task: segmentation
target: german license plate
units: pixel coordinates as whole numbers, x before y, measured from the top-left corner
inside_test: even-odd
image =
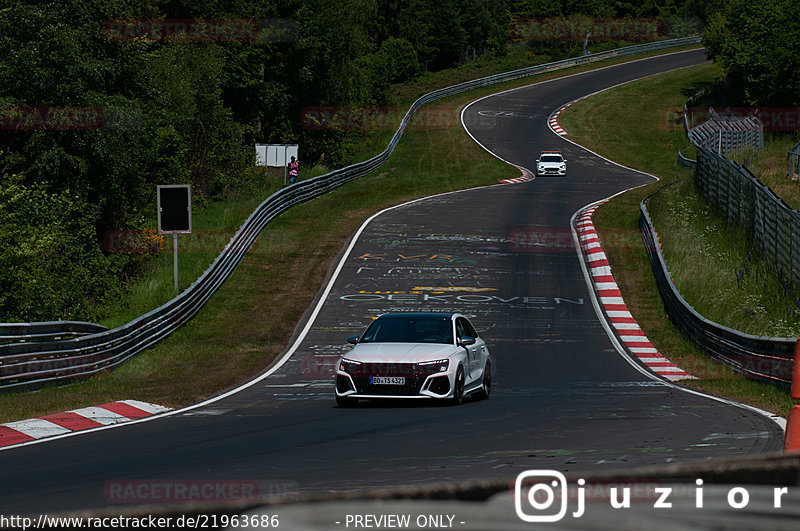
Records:
[[[374,385],[405,385],[405,377],[387,377],[375,376],[370,378],[370,383]]]

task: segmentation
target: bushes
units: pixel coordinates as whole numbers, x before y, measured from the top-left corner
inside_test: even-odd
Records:
[[[725,69],[731,97],[736,105],[788,107],[800,105],[800,82],[796,73],[800,65],[800,55],[797,50],[800,45],[800,5],[794,0],[729,0],[721,10],[712,15],[702,38],[710,56]]]
[[[306,108],[356,109],[390,105],[389,85],[410,80],[422,69],[445,68],[480,54],[504,54],[511,4],[502,0],[413,0],[402,2],[304,0],[279,4],[246,0],[234,3],[211,0],[201,3],[144,3],[127,0],[80,2],[56,0],[47,4],[15,3],[0,12],[0,114],[13,113],[15,109],[78,109],[99,113],[101,120],[87,127],[15,127],[0,123],[0,235],[3,245],[0,258],[0,320],[94,319],[105,300],[117,297],[127,277],[139,274],[143,257],[107,253],[101,239],[109,231],[141,231],[155,227],[155,189],[157,184],[192,183],[195,207],[252,188],[253,143],[299,143],[303,161],[323,161],[331,169],[351,163],[363,153],[369,127],[311,127],[301,119]],[[110,37],[109,23],[189,19],[281,21],[291,28],[285,38],[275,39],[263,28],[256,39],[159,39],[152,36]],[[538,8],[538,2],[514,2],[514,10]],[[376,124],[384,134],[390,124]]]
[[[76,320],[92,319],[106,300],[119,296],[122,288],[120,277],[128,264],[128,259],[121,255],[104,255],[97,241],[94,225],[98,208],[90,205],[68,190],[58,193],[50,193],[40,186],[27,186],[20,183],[18,177],[4,176],[0,185],[0,260],[0,321],[19,321]]]

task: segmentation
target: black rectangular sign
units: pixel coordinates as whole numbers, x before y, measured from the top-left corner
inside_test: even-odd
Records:
[[[157,185],[158,205],[158,225],[160,233],[191,233],[191,185]]]

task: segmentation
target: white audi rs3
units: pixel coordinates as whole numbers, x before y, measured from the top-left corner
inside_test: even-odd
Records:
[[[465,316],[457,313],[389,313],[376,318],[361,336],[351,336],[347,341],[356,346],[339,360],[336,371],[335,392],[337,404],[341,407],[355,406],[359,399],[423,398],[444,400],[459,406],[466,396],[475,393],[478,397],[488,399],[491,392],[491,357],[485,343]]]

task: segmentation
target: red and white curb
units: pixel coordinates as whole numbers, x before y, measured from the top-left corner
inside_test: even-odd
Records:
[[[551,130],[556,134],[562,136],[567,136],[568,134],[560,125],[558,122],[558,117],[565,109],[574,104],[584,99],[589,96],[584,96],[568,103],[559,108],[552,114],[548,120],[548,124]]]
[[[152,415],[169,411],[171,408],[134,400],[124,400],[92,407],[88,407],[62,413],[58,413],[32,419],[8,423],[0,425],[0,447],[4,447],[68,433],[141,419]]]
[[[557,120],[559,115],[563,109],[567,107],[569,104],[561,108],[556,111],[549,119],[548,123],[551,129],[558,135],[563,136],[567,136],[567,132],[560,126]]]
[[[523,173],[520,177],[509,179],[504,179],[499,181],[500,183],[505,184],[514,184],[528,182],[532,181],[535,177],[533,173],[526,169],[521,167],[517,168]]]
[[[641,329],[625,304],[618,286],[613,277],[607,257],[602,249],[598,234],[594,227],[591,218],[596,208],[606,201],[601,201],[581,211],[574,222],[591,280],[597,293],[598,298],[619,338],[638,359],[653,372],[671,381],[695,378],[660,354]]]

